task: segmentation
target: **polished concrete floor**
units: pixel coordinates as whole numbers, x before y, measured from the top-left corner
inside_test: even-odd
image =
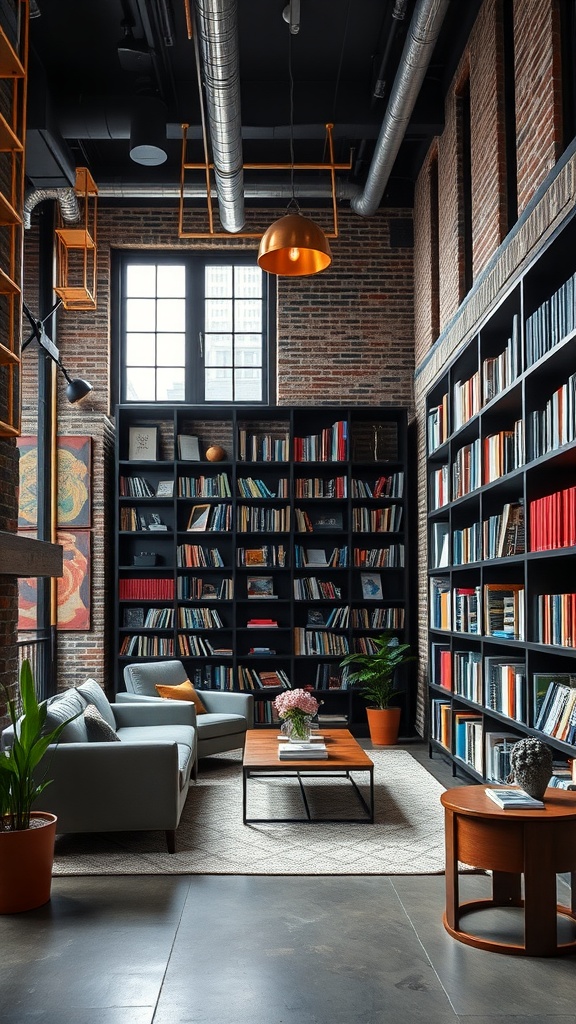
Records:
[[[456,942],[443,930],[444,876],[360,877],[151,876],[55,878],[51,902],[35,912],[0,918],[0,1024],[357,1024],[489,1024],[576,1024],[576,958],[534,959],[487,953]],[[439,760],[428,762],[423,749],[411,749],[447,785],[458,784]],[[463,879],[465,897],[484,893],[489,879],[474,874]],[[508,921],[487,923],[508,930]]]

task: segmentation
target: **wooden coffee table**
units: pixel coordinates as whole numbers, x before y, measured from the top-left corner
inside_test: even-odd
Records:
[[[243,761],[243,824],[285,822],[353,822],[374,823],[374,764],[349,731],[344,729],[321,729],[328,752],[328,759],[310,759],[285,762],[278,759],[278,729],[247,730]],[[247,818],[247,781],[253,777],[273,776],[297,777],[306,814],[306,818]],[[356,818],[312,818],[303,780],[315,776],[335,776],[348,778],[354,788],[365,812],[364,816]],[[369,801],[365,799],[356,782],[350,775],[352,771],[369,773]]]

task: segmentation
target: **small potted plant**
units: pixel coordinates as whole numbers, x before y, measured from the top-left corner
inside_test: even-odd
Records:
[[[0,751],[0,913],[12,913],[32,909],[46,903],[50,897],[56,822],[56,815],[32,809],[33,803],[50,782],[44,777],[38,780],[34,773],[50,744],[56,743],[68,721],[63,722],[46,734],[43,729],[47,714],[47,701],[38,702],[30,663],[26,659],[22,664],[19,681],[22,715],[17,714],[15,703],[4,689],[7,711],[14,730],[13,745],[7,749]]]
[[[408,644],[401,644],[396,636],[390,633],[385,633],[371,640],[375,650],[371,653],[350,653],[340,663],[341,667],[358,666],[348,677],[349,684],[358,686],[361,693],[368,703],[367,713],[370,737],[374,745],[393,745],[397,742],[401,711],[400,707],[390,707],[390,701],[398,691],[394,686],[394,679],[397,667],[415,659],[409,654],[410,648]]]

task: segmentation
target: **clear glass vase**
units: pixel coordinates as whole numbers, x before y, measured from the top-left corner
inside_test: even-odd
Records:
[[[304,715],[284,719],[281,728],[282,733],[287,736],[289,742],[299,743],[309,741],[311,733],[312,716]]]

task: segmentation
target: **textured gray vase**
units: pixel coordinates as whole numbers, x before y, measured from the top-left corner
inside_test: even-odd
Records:
[[[552,774],[553,760],[551,749],[541,741],[535,738],[526,738],[513,745],[510,758],[511,768],[511,779],[528,794],[537,799],[542,799]]]

